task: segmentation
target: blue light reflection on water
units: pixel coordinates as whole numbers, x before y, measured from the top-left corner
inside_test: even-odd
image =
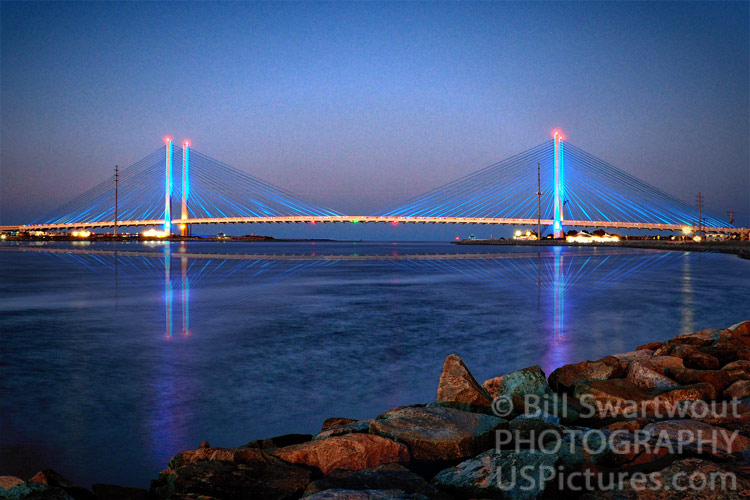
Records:
[[[144,486],[176,451],[193,447],[206,438],[214,445],[235,446],[250,440],[288,432],[315,432],[326,416],[367,418],[396,405],[432,400],[445,354],[458,352],[479,380],[538,363],[547,371],[562,364],[633,349],[638,344],[702,328],[728,325],[747,317],[748,263],[730,255],[591,248],[469,247],[430,243],[306,243],[244,244],[190,243],[167,246],[119,245],[117,257],[107,243],[86,246],[49,245],[34,253],[0,251],[0,285],[3,355],[0,359],[0,435],[0,473],[27,475],[51,466],[79,483],[108,482]],[[416,258],[401,260],[348,260],[334,256],[369,255],[455,254],[484,253],[486,258]],[[196,253],[308,255],[311,259],[194,257]]]

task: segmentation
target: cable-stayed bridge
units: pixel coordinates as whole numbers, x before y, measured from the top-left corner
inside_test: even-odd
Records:
[[[642,229],[678,231],[748,232],[748,228],[737,228],[713,216],[699,213],[698,209],[566,142],[556,132],[554,139],[430,191],[393,208],[369,215],[351,216],[307,201],[287,191],[193,150],[186,141],[181,148],[167,139],[165,146],[120,172],[117,181],[113,176],[75,198],[53,212],[29,224],[13,226],[0,226],[0,230],[54,230],[151,226],[161,226],[168,235],[177,230],[186,236],[193,224],[278,223],[375,223],[544,225],[558,237],[564,235],[564,227]]]

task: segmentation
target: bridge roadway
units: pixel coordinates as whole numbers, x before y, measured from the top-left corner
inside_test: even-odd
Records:
[[[537,226],[537,219],[519,218],[444,217],[367,216],[274,216],[272,217],[236,217],[173,219],[171,223],[175,226],[182,224],[232,224],[265,223],[285,224],[294,223],[379,223],[450,224],[511,225],[533,227]],[[633,229],[675,231],[681,231],[685,226],[676,224],[577,220],[563,220],[564,227]],[[0,226],[0,231],[33,231],[114,228],[114,221],[38,224]],[[164,222],[161,218],[152,220],[124,220],[117,223],[117,227],[161,226]],[[703,230],[711,232],[730,233],[738,232],[743,233],[750,233],[750,228],[714,227],[703,226]],[[553,219],[541,219],[541,225],[548,226],[553,224]],[[692,225],[691,229],[695,231],[697,227]]]

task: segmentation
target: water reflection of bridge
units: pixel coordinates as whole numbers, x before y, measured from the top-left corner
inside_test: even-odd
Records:
[[[178,246],[160,242],[160,249],[132,250],[35,246],[0,247],[1,251],[15,251],[44,254],[75,262],[97,273],[106,268],[114,274],[116,295],[119,287],[135,286],[134,274],[147,277],[163,287],[165,337],[171,338],[175,335],[175,302],[181,309],[181,327],[176,330],[187,338],[195,324],[190,313],[191,308],[211,301],[212,295],[223,286],[233,286],[239,293],[232,297],[222,296],[219,306],[223,310],[231,309],[295,276],[333,265],[346,265],[353,262],[383,263],[400,271],[417,275],[462,275],[478,285],[525,297],[536,296],[537,304],[549,303],[551,315],[547,328],[558,340],[565,336],[565,303],[567,295],[579,304],[634,275],[656,267],[663,269],[683,261],[687,253],[619,248],[612,249],[547,247],[536,252],[474,253],[443,253],[323,254],[211,253],[190,251],[184,243]],[[201,288],[200,296],[191,295],[191,288]]]

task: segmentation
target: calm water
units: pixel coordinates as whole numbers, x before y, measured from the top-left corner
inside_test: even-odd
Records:
[[[173,454],[208,440],[215,446],[237,446],[250,440],[290,432],[316,432],[325,417],[369,418],[393,406],[433,400],[444,356],[452,352],[460,354],[479,381],[536,363],[547,371],[562,364],[633,349],[636,345],[703,328],[727,326],[750,317],[750,263],[731,255],[592,248],[462,247],[439,243],[202,243],[162,245],[118,244],[116,257],[111,244],[0,247],[0,394],[0,474],[28,475],[50,466],[81,485],[99,482],[146,486]]]

